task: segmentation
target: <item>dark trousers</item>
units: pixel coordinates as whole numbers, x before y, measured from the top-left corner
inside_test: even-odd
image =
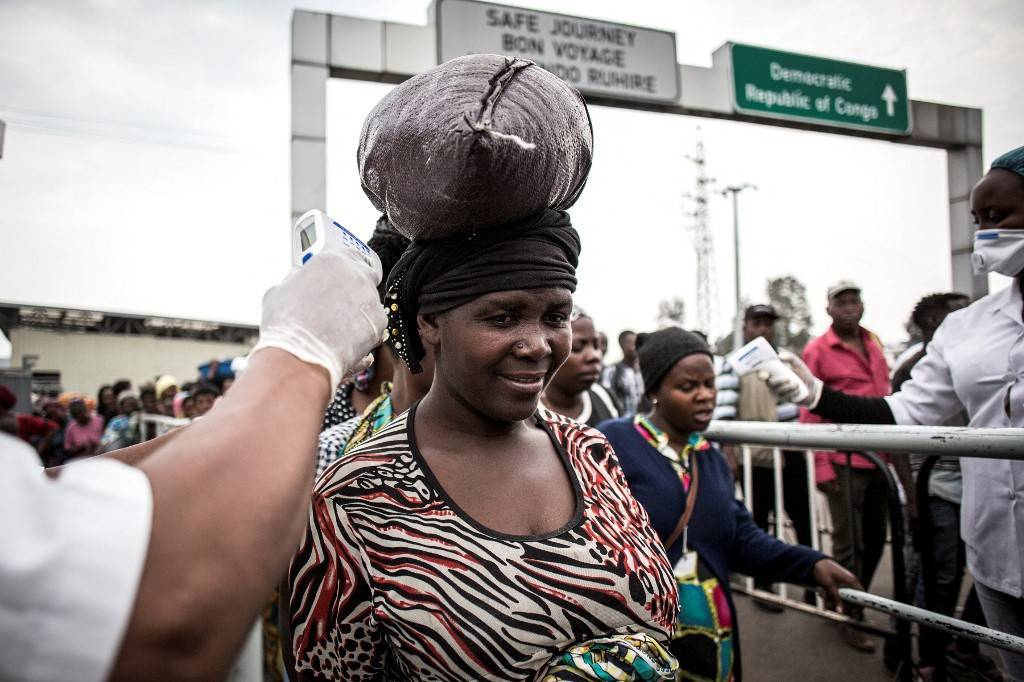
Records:
[[[870,584],[883,552],[886,539],[888,504],[888,490],[884,474],[876,468],[865,469],[851,468],[839,463],[832,463],[838,478],[839,493],[827,495],[833,524],[833,555],[836,561],[855,574],[866,590],[870,588]],[[849,488],[852,500],[852,517],[850,516],[847,495]]]
[[[782,451],[782,464],[783,504],[786,514],[793,524],[799,544],[810,546],[812,542],[807,476],[806,455],[800,451]],[[752,515],[756,524],[767,532],[771,532],[769,525],[769,515],[775,508],[775,489],[774,470],[770,467],[752,466]],[[759,589],[770,589],[770,581],[759,579],[754,582]],[[780,523],[782,515],[780,511],[774,515],[776,523]]]
[[[915,603],[928,609],[947,616],[953,616],[957,603],[965,565],[965,551],[960,535],[960,505],[931,495],[927,501],[927,510],[922,510],[917,533],[921,551],[930,549],[933,585],[925,585],[924,570],[908,571],[908,577],[914,576],[915,580],[909,587]],[[942,631],[921,626],[918,648],[921,664],[928,666],[942,666],[945,658],[945,651],[951,638]],[[926,561],[927,557],[914,556],[919,561]],[[921,536],[926,532],[931,536],[926,539]],[[908,561],[908,568],[914,568],[912,563]]]
[[[1019,637],[1024,636],[1024,598],[1013,596],[990,588],[980,583],[975,584],[987,622],[991,628]],[[1007,673],[1014,682],[1024,680],[1024,654],[1014,653],[1000,649],[999,653]]]

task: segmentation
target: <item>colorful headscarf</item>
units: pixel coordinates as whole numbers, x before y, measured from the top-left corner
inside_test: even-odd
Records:
[[[1015,173],[1024,178],[1024,145],[1005,153],[992,162],[991,168],[1001,168]]]
[[[70,391],[59,394],[57,401],[66,409],[68,409],[72,401],[78,399],[84,402],[88,411],[94,411],[97,402],[91,397],[83,393]]]
[[[156,382],[155,387],[157,399],[160,400],[163,398],[163,393],[168,389],[172,387],[178,388],[180,386],[176,378],[170,375],[162,375]]]

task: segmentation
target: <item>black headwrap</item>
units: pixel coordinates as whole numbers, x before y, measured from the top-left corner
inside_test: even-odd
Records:
[[[652,333],[638,334],[636,341],[636,348],[645,391],[648,394],[655,392],[665,376],[678,361],[692,354],[701,353],[714,357],[706,341],[696,334],[677,327],[669,327]]]
[[[409,239],[397,231],[385,215],[381,215],[376,224],[374,231],[367,244],[377,255],[380,260],[384,276],[378,287],[378,292],[382,303],[384,301],[387,288],[387,281],[390,274],[410,243]]]
[[[411,242],[389,277],[386,304],[389,317],[388,340],[414,373],[421,371],[419,363],[425,354],[417,327],[416,314],[440,313],[460,306],[488,293],[520,289],[562,287],[575,292],[576,284],[575,271],[581,246],[578,234],[564,211],[546,210],[527,219],[470,235]]]

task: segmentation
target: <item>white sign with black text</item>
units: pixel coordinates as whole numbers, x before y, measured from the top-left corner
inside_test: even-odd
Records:
[[[534,61],[585,93],[624,99],[670,102],[679,99],[679,90],[674,33],[469,0],[436,0],[439,60],[443,61],[468,54],[487,53],[515,56]]]

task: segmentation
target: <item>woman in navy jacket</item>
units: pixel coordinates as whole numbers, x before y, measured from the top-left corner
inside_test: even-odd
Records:
[[[731,570],[771,580],[823,586],[829,606],[838,605],[838,586],[860,587],[854,576],[833,561],[806,546],[785,544],[756,526],[744,505],[735,499],[733,477],[723,457],[701,434],[709,425],[715,403],[715,374],[710,350],[701,337],[676,327],[638,337],[638,354],[646,392],[654,407],[651,414],[606,421],[598,426],[614,447],[632,492],[646,510],[674,565],[678,584],[680,609],[672,644],[673,653],[680,661],[681,669],[693,676],[714,680],[740,679],[739,644],[728,580]]]

